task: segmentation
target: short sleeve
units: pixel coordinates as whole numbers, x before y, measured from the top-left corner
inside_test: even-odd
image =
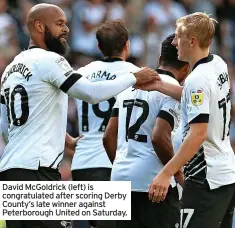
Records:
[[[40,61],[37,66],[38,66],[40,73],[41,71],[41,76],[43,80],[52,84],[59,88],[70,76],[73,72],[73,69],[65,58],[55,53],[49,52],[48,53],[45,57],[45,58]]]
[[[3,89],[1,86],[1,104],[5,104],[5,101]]]
[[[210,101],[210,95],[211,91],[210,88],[210,84],[211,83],[200,80],[189,80],[185,85],[183,92],[183,99],[184,101],[187,114],[188,123],[208,123],[209,121]]]
[[[119,101],[118,97],[119,97],[118,95],[115,103],[112,109],[111,117],[118,117],[119,115]]]
[[[177,128],[179,124],[180,118],[180,103],[176,100],[170,97],[167,96],[163,99],[161,108],[157,117],[165,120],[171,125],[172,129]]]

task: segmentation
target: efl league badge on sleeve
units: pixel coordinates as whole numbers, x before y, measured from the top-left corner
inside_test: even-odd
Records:
[[[67,60],[64,60],[66,59],[62,57],[58,59],[57,58],[56,62],[63,70],[67,71],[71,69],[70,65],[68,64]]]
[[[200,106],[203,102],[203,97],[204,99],[203,95],[203,91],[201,90],[192,90],[191,93],[191,98],[192,104],[196,106]]]

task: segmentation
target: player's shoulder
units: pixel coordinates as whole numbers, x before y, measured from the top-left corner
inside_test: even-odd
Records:
[[[128,88],[120,93],[116,96],[117,100],[119,100],[119,102],[123,100],[133,99],[135,95],[136,89],[135,89],[132,87],[128,87]]]
[[[70,65],[66,59],[62,56],[54,52],[48,51],[42,49],[36,54],[38,55],[35,62],[36,63],[39,70],[44,71],[60,69],[61,71],[61,69],[65,71],[71,71],[72,69]]]
[[[61,63],[59,62],[66,61],[67,63],[67,60],[62,56],[54,52],[49,51],[45,51],[45,50],[41,52],[41,56],[45,57],[44,58],[44,60],[45,62],[49,60],[56,63]]]
[[[39,48],[34,48],[36,49],[29,50],[28,55],[32,56],[32,59],[36,60],[36,62],[40,63],[53,65],[53,63],[59,63],[63,61],[66,61],[66,59],[62,56],[54,52],[46,50]]]
[[[131,63],[123,61],[105,62],[107,61],[98,60],[96,61],[94,61],[82,67],[77,70],[78,73],[86,75],[88,77],[90,73],[97,71],[104,70],[106,73],[106,71],[110,71],[114,72],[118,74],[120,73],[121,74],[124,72],[135,72],[139,70],[140,70],[140,68]]]
[[[101,61],[94,61],[90,63],[77,69],[77,73],[78,73],[85,77],[88,77],[91,71],[95,71],[93,70],[97,69],[98,66],[100,66],[99,63]]]
[[[193,68],[191,73],[189,74],[195,77],[208,77],[211,75],[218,73],[216,69],[223,67],[227,67],[227,65],[223,59],[219,56],[214,54],[210,54],[209,56],[198,61]]]
[[[133,72],[140,70],[141,69],[132,63],[123,61],[122,62],[121,64],[124,65],[122,66],[129,70]]]
[[[179,83],[174,77],[164,74],[159,74],[160,77],[162,81],[164,81],[172,84],[179,85]]]
[[[12,62],[8,64],[6,68],[4,70],[1,77],[1,86],[2,86],[6,79],[8,74],[8,72],[14,64],[14,59]]]
[[[220,62],[218,63],[222,64],[227,65],[223,59],[223,58],[215,54],[211,55],[213,56],[213,61],[216,63]]]
[[[166,98],[170,98],[169,96],[158,91],[151,91],[150,93],[149,91],[149,96],[148,96],[150,101],[154,104],[156,103],[156,101],[160,102],[164,100]],[[174,77],[164,74],[159,74],[160,77],[162,81],[173,84],[174,85],[179,85],[179,83]]]

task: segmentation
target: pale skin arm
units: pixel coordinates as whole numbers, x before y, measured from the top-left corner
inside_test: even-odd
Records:
[[[148,91],[158,91],[171,97],[179,101],[181,100],[182,90],[183,90],[183,86],[176,85],[160,80],[156,80],[149,83],[147,83],[137,87],[136,85],[136,88]]]
[[[149,189],[149,199],[153,201],[154,202],[159,202],[164,200],[167,194],[168,188],[170,184],[171,175],[172,176],[176,173],[195,155],[202,144],[206,138],[207,134],[207,130],[208,124],[206,123],[195,123],[190,125],[190,129],[188,133],[175,156],[166,164],[162,170],[154,179]]]
[[[76,145],[78,140],[84,136],[81,136],[74,138],[67,133],[66,134],[65,142],[65,146],[68,150],[69,148],[69,155],[68,153],[69,157],[72,157],[71,152],[72,151],[74,153]]]

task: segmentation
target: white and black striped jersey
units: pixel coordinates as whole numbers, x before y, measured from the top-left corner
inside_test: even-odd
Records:
[[[68,97],[66,93],[75,97],[91,102],[98,102],[106,100],[127,88],[135,83],[135,77],[128,73],[129,77],[124,77],[118,81],[118,85],[112,82],[102,82],[92,83],[84,77],[74,72],[68,62],[58,54],[36,47],[22,52],[14,58],[13,62],[9,64],[2,75],[1,84],[1,107],[3,111],[1,113],[1,126],[3,126],[3,120],[8,118],[7,124],[7,128],[2,127],[3,133],[8,142],[0,161],[0,171],[6,170],[12,168],[38,169],[39,166],[55,168],[58,168],[63,156],[67,119],[67,115]],[[7,112],[7,117],[2,115],[5,113],[4,108]]]
[[[110,117],[113,106],[116,100],[114,97],[106,101],[93,105],[78,99],[75,99],[75,101],[77,108],[79,127],[79,133],[83,135],[83,138],[80,139],[77,144],[75,153],[72,162],[72,170],[80,169],[93,168],[98,168],[102,167],[107,168],[111,168],[112,166],[110,161],[103,146],[102,138]],[[95,61],[91,63],[86,66],[79,69],[78,72],[92,82],[102,81],[107,80],[115,80],[121,75],[117,72],[121,69],[125,70],[128,72],[133,72],[139,70],[139,68],[132,64],[128,62],[123,61],[118,58],[109,58],[102,61]]]
[[[233,150],[230,143],[229,132],[231,118],[230,113],[231,109],[230,92],[230,84],[227,66],[225,62],[217,55],[210,55],[207,57],[202,59],[196,63],[191,73],[186,79],[183,91],[181,102],[182,116],[183,136],[186,136],[190,128],[190,124],[197,123],[208,123],[207,137],[196,154],[186,165],[184,169],[186,181],[188,179],[199,182],[203,182],[206,177],[211,189],[214,189],[227,184],[235,183],[235,158]]]
[[[113,116],[118,116],[118,146],[115,159],[112,170],[111,179],[113,181],[131,181],[132,187],[132,191],[143,192],[148,192],[150,184],[151,184],[154,177],[160,172],[163,167],[163,165],[154,150],[151,140],[152,131],[157,117],[162,118],[169,122],[173,129],[175,125],[178,125],[180,111],[179,106],[180,104],[174,99],[156,91],[150,92],[129,88],[117,96],[117,100],[113,110]],[[173,78],[169,76],[170,72],[167,72],[168,75],[164,75],[160,74],[163,80],[178,85],[178,82]],[[164,71],[158,70],[159,73],[167,73]],[[172,177],[172,184],[175,185],[174,179]]]

